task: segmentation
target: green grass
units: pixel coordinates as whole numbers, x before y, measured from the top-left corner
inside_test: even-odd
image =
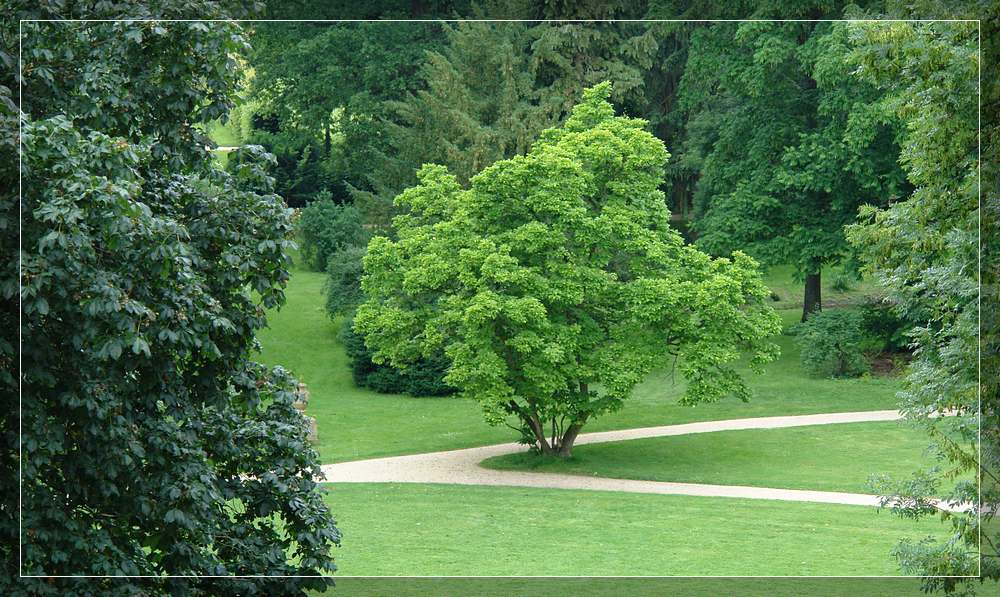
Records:
[[[238,131],[230,125],[219,120],[215,120],[207,124],[205,128],[207,135],[217,144],[221,146],[237,146],[241,144]]]
[[[907,478],[918,464],[934,465],[932,458],[925,454],[928,443],[926,434],[901,422],[872,422],[775,429],[728,431],[577,446],[570,460],[520,453],[491,458],[482,464],[488,468],[550,472],[618,478],[866,493],[868,476],[879,472]]]
[[[287,304],[280,310],[269,313],[270,328],[260,332],[262,362],[285,366],[309,386],[311,397],[307,413],[317,418],[319,434],[317,447],[325,463],[392,455],[452,449],[516,440],[511,429],[487,426],[477,403],[457,398],[420,398],[379,394],[353,386],[344,350],[337,338],[338,327],[326,317],[322,293],[326,274],[306,271],[297,265],[287,289]],[[898,379],[868,378],[848,380],[816,379],[806,376],[799,366],[799,350],[789,335],[775,338],[782,351],[781,359],[769,365],[765,374],[748,376],[755,394],[748,404],[730,398],[717,403],[688,406],[676,404],[685,387],[679,373],[675,377],[668,366],[656,372],[638,386],[622,410],[588,423],[584,432],[732,418],[889,409],[895,408]],[[786,325],[798,321],[798,310],[781,311]]]
[[[877,283],[870,279],[855,280],[849,277],[850,285],[848,289],[842,291],[833,288],[835,280],[843,274],[843,267],[823,267],[821,278],[821,295],[824,307],[843,306],[858,304],[865,295],[876,293],[880,290]],[[802,309],[804,289],[804,282],[800,280],[795,280],[794,267],[790,265],[769,267],[765,273],[765,283],[777,296],[779,300],[771,303],[775,309]]]
[[[522,578],[489,577],[485,578],[447,577],[441,578],[339,577],[329,595],[412,597],[432,595],[438,597],[509,597],[513,595],[543,595],[547,597],[623,597],[660,597],[666,595],[702,596],[738,595],[742,597],[855,597],[881,597],[926,596],[920,590],[920,580],[910,577],[846,578],[842,577],[792,578],[757,577],[753,578],[644,577],[588,578],[544,577]]]
[[[944,536],[947,527],[935,518],[913,522],[865,507],[771,501],[527,488],[405,484],[332,484],[327,499],[344,534],[343,547],[335,552],[341,575],[900,575],[889,551],[900,537]]]

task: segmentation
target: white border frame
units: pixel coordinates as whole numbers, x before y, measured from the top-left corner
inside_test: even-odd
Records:
[[[818,579],[823,578],[846,579],[872,578],[889,579],[952,578],[980,578],[982,571],[982,475],[981,471],[982,391],[981,386],[982,364],[982,280],[982,188],[981,184],[982,116],[982,19],[156,19],[20,19],[18,26],[18,288],[18,578],[100,578],[117,579],[140,578],[162,579],[177,578],[205,579],[210,578],[232,579],[241,578],[302,578],[417,579],[481,579],[485,578],[508,579],[594,578],[603,579],[678,579],[685,578],[726,579]],[[390,576],[324,575],[27,575],[23,573],[23,482],[22,351],[22,228],[23,214],[21,196],[23,185],[23,142],[22,135],[23,65],[22,52],[23,26],[25,22],[72,23],[106,22],[201,22],[212,23],[295,22],[336,23],[370,22],[374,23],[419,22],[456,23],[460,22],[591,23],[614,22],[652,23],[673,22],[702,23],[731,22],[914,22],[925,23],[948,22],[973,22],[977,23],[978,53],[977,173],[978,281],[977,313],[978,339],[977,345],[978,453],[977,487],[979,491],[978,516],[978,553],[979,573],[975,575],[957,576],[879,575],[848,576],[844,575],[802,575],[728,576],[708,575],[686,576],[632,576],[612,575],[590,576]]]

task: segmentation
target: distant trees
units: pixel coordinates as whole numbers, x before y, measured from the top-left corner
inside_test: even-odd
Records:
[[[732,259],[712,259],[688,245],[670,228],[660,186],[667,154],[663,144],[643,129],[644,121],[614,116],[607,82],[589,90],[563,126],[546,130],[526,155],[499,161],[472,178],[469,190],[442,166],[424,166],[418,174],[421,183],[404,191],[395,202],[405,212],[392,221],[398,240],[378,236],[370,242],[362,285],[367,299],[358,309],[355,326],[376,351],[374,360],[403,365],[443,348],[451,362],[446,381],[481,404],[488,421],[497,425],[514,416],[523,439],[545,453],[569,457],[578,432],[589,420],[620,407],[636,384],[673,354],[689,382],[685,401],[697,402],[734,394],[745,400],[750,392],[731,365],[746,350],[755,369],[775,356],[777,348],[765,339],[781,329],[776,313],[764,304],[767,294],[753,261],[737,251]]]
[[[854,251],[843,234],[843,226],[853,222],[862,204],[885,205],[890,199],[902,197],[909,187],[898,164],[895,120],[880,108],[881,89],[855,74],[847,59],[849,48],[845,24],[801,22],[714,23],[694,32],[681,85],[681,108],[688,114],[686,152],[698,156],[700,175],[695,196],[695,223],[699,245],[717,255],[741,248],[769,264],[792,263],[805,282],[802,320],[821,307],[820,278],[822,266],[847,261]]]
[[[364,227],[361,212],[352,205],[341,205],[334,203],[327,192],[321,190],[312,202],[299,212],[298,230],[301,241],[301,255],[307,266],[316,271],[326,271],[331,256],[343,250],[366,245],[371,235]]]
[[[400,191],[416,182],[415,171],[426,162],[446,165],[462,184],[497,160],[524,154],[541,131],[564,120],[584,87],[608,79],[615,85],[614,100],[634,105],[641,103],[644,72],[649,68],[657,45],[645,25],[637,23],[464,22],[445,27],[446,45],[428,53],[418,74],[421,85],[401,99],[386,102],[383,120],[388,142],[376,156],[375,167],[368,171],[368,188],[354,189],[354,194],[374,220],[387,225],[392,214],[391,201]],[[535,13],[533,7],[495,3],[485,8],[491,16],[516,18]],[[599,3],[584,3],[574,7],[594,19],[620,14],[620,9],[599,7]]]
[[[22,393],[22,569],[23,574],[110,575],[269,575],[283,578],[147,581],[86,579],[89,584],[37,581],[38,592],[284,594],[328,586],[324,579],[292,577],[333,572],[332,548],[340,537],[315,481],[319,458],[307,441],[303,417],[293,406],[297,385],[287,372],[252,362],[255,332],[266,324],[265,310],[283,303],[291,214],[273,190],[266,168],[269,156],[248,147],[232,174],[217,169],[195,125],[225,116],[235,84],[233,57],[247,51],[242,29],[233,22],[147,21],[57,22],[24,21],[22,38],[11,34],[4,19],[4,52],[19,40],[23,48],[22,209],[5,194],[2,228],[21,222],[21,272],[5,268],[2,288],[8,300],[21,288],[19,373]],[[69,14],[61,4],[38,6],[20,17],[228,17],[215,2],[160,2],[153,16],[138,6],[78,3]],[[19,594],[32,579],[0,578],[0,593]],[[2,344],[5,372],[14,347]]]

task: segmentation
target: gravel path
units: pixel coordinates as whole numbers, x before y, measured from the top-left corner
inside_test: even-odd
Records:
[[[485,485],[572,489],[796,501],[871,506],[878,506],[879,498],[873,495],[836,492],[634,480],[551,473],[491,470],[478,466],[483,459],[526,450],[524,445],[509,443],[474,448],[355,461],[325,465],[321,468],[328,482],[352,482],[434,483],[468,485]],[[736,419],[580,434],[575,445],[720,431],[751,429],[766,429],[827,424],[897,420],[903,417],[897,410],[875,411]]]

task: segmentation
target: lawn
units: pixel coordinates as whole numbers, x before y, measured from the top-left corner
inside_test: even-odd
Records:
[[[344,546],[335,552],[341,575],[893,575],[900,574],[889,552],[900,537],[943,536],[947,527],[934,518],[914,523],[868,507],[772,501],[528,488],[407,484],[329,484],[328,500],[344,533]]]
[[[854,597],[861,595],[868,597],[926,597],[920,590],[920,580],[912,577],[849,578],[841,577],[810,578],[740,577],[612,577],[569,578],[565,577],[446,577],[442,578],[388,577],[341,577],[337,579],[336,587],[328,592],[332,595],[413,597],[431,595],[438,597],[509,597],[513,595],[543,595],[547,597],[577,597],[584,594],[590,597],[660,597],[666,595],[738,595],[745,597]]]
[[[307,412],[318,420],[319,437],[317,447],[325,463],[382,456],[461,448],[514,440],[513,432],[505,427],[489,427],[484,421],[476,403],[456,398],[420,398],[379,394],[353,385],[344,351],[337,337],[338,326],[326,316],[322,291],[326,276],[322,273],[310,272],[296,265],[287,290],[287,303],[281,310],[269,312],[270,328],[260,331],[261,361],[287,367],[309,386],[311,399]],[[768,366],[766,375],[749,377],[756,395],[748,404],[732,399],[690,407],[676,404],[685,386],[679,374],[675,378],[670,367],[654,373],[634,391],[633,396],[620,412],[604,416],[586,425],[585,432],[729,418],[890,409],[896,406],[897,379],[867,378],[851,380],[811,379],[800,370],[797,348],[791,336],[778,336],[782,358]],[[799,313],[795,310],[781,311],[787,325],[798,321]]]
[[[839,266],[825,266],[821,276],[821,296],[825,307],[856,305],[867,295],[880,292],[878,284],[870,279],[856,279]],[[779,299],[771,304],[777,309],[797,309],[801,311],[804,291],[804,282],[795,279],[793,266],[789,265],[767,267],[765,274],[765,283]],[[834,288],[837,278],[843,278],[848,283],[846,288]]]
[[[577,446],[570,460],[543,458],[527,453],[512,454],[489,459],[482,464],[488,468],[526,470],[633,479],[866,493],[869,474],[884,473],[907,478],[918,464],[933,465],[935,460],[926,452],[928,441],[925,433],[902,422],[868,422],[775,429],[727,431]]]
[[[214,120],[207,124],[205,128],[207,135],[217,144],[221,146],[237,146],[241,144],[238,132],[236,128],[219,120]]]

